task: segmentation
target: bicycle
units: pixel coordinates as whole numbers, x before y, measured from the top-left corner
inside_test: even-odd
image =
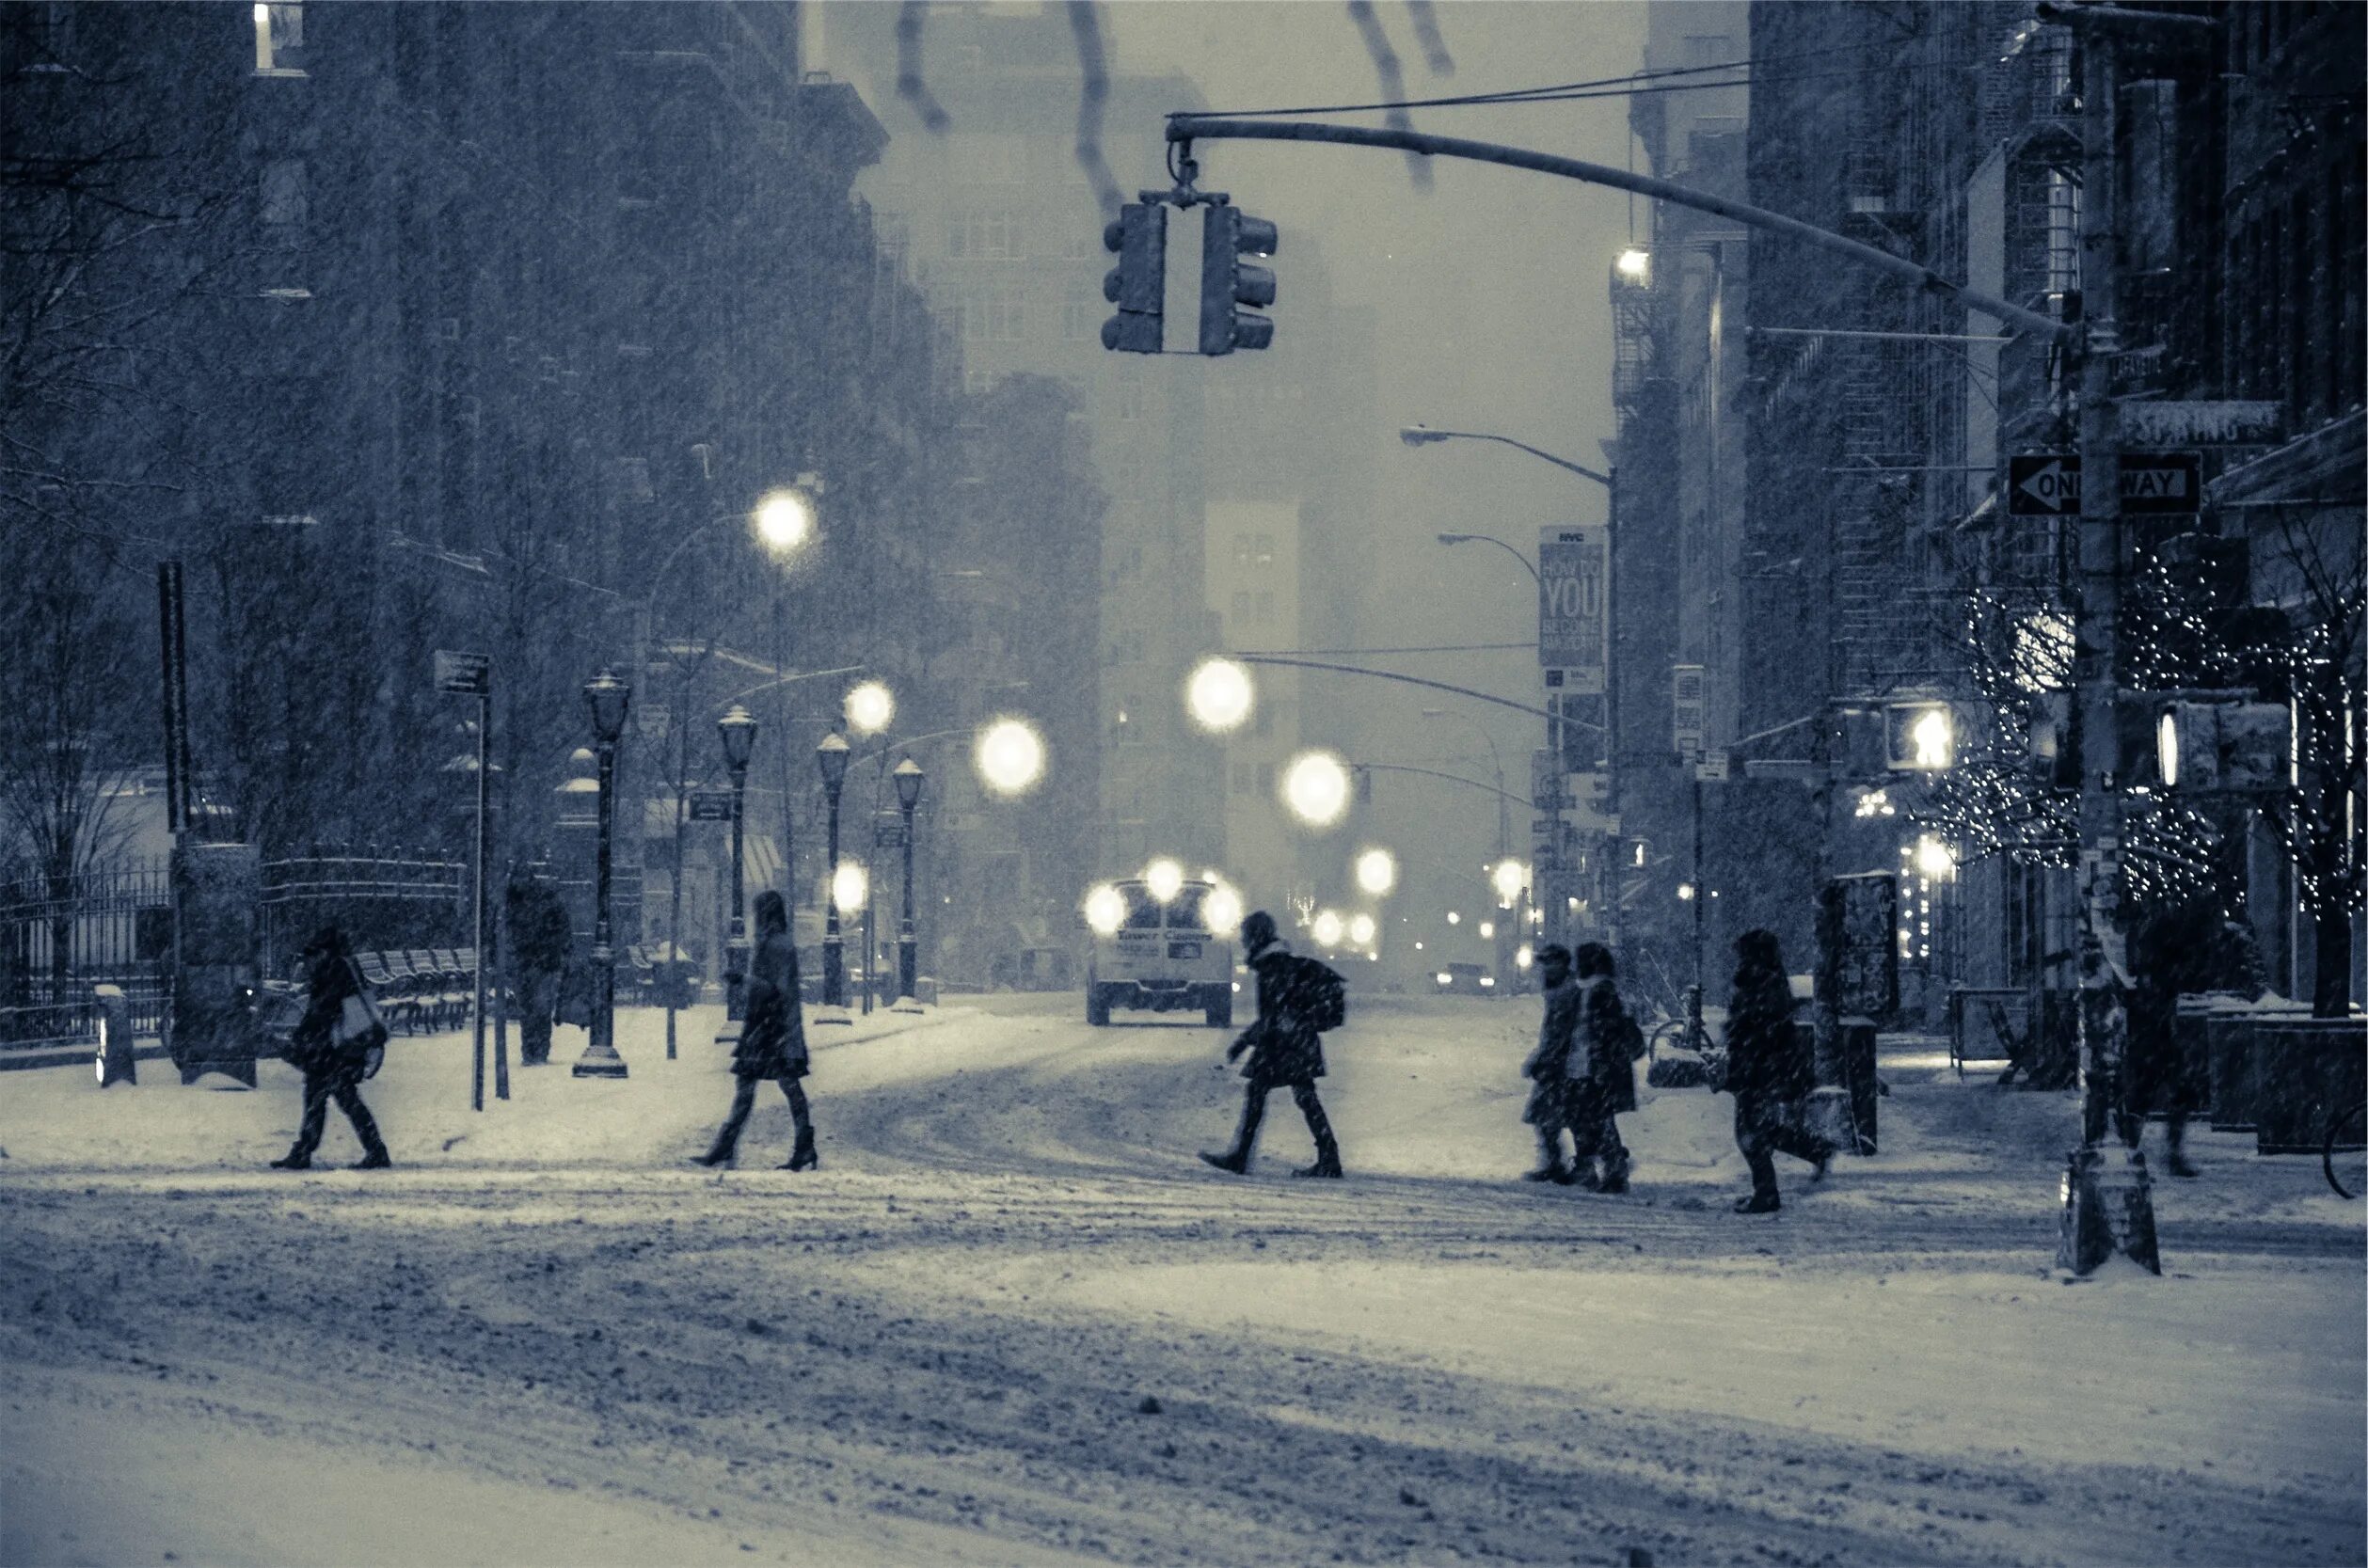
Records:
[[[2322,1148],[2322,1168],[2328,1183],[2341,1198],[2357,1199],[2368,1194],[2368,1101],[2331,1116]]]

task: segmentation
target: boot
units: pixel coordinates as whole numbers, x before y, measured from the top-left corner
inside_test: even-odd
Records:
[[[1295,1169],[1293,1175],[1297,1178],[1317,1179],[1340,1179],[1344,1175],[1336,1149],[1322,1151],[1315,1163],[1308,1166]]]
[[[809,1127],[799,1131],[790,1159],[778,1168],[790,1171],[819,1168],[814,1132]]]
[[[1736,1202],[1733,1211],[1740,1214],[1756,1214],[1777,1212],[1781,1207],[1779,1196],[1772,1192],[1756,1193]]]
[[[1624,1159],[1606,1159],[1600,1180],[1593,1190],[1607,1196],[1626,1195],[1629,1189],[1627,1163]]]
[[[309,1151],[292,1150],[289,1154],[269,1163],[272,1168],[290,1170],[306,1170],[312,1167]]]
[[[706,1154],[692,1157],[691,1163],[711,1168],[727,1164],[734,1157],[735,1149],[733,1144],[719,1141]]]
[[[1246,1174],[1248,1160],[1246,1155],[1233,1151],[1219,1153],[1204,1150],[1199,1152],[1199,1157],[1207,1164],[1218,1169],[1238,1175]]]
[[[2178,1178],[2192,1179],[2201,1176],[2200,1169],[2187,1159],[2182,1150],[2174,1148],[2168,1154],[2167,1166],[2171,1175]]]
[[[1531,1182],[1552,1182],[1558,1184],[1569,1184],[1572,1180],[1572,1175],[1568,1168],[1558,1161],[1537,1169],[1524,1172],[1520,1179]]]
[[[388,1150],[382,1146],[368,1151],[362,1160],[357,1163],[353,1169],[367,1170],[391,1168],[391,1161]]]

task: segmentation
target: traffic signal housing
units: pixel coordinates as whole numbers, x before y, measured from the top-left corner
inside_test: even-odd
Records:
[[[1274,328],[1271,319],[1236,309],[1242,305],[1263,309],[1272,306],[1276,296],[1275,275],[1268,269],[1241,261],[1242,255],[1272,256],[1278,248],[1279,233],[1274,223],[1247,214],[1221,199],[1207,206],[1203,240],[1199,349],[1203,356],[1226,355],[1239,348],[1263,350],[1271,345]]]
[[[1167,208],[1155,202],[1123,204],[1119,218],[1105,227],[1105,247],[1120,256],[1119,265],[1105,276],[1105,297],[1118,307],[1118,314],[1104,323],[1101,340],[1107,350],[1158,355],[1163,349]]]
[[[1951,706],[1945,701],[1890,703],[1884,709],[1885,760],[1887,768],[1894,771],[1941,772],[1955,766],[1959,728]]]

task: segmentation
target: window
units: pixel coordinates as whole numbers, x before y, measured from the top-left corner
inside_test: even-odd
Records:
[[[946,256],[960,260],[1009,260],[1021,258],[1020,222],[1012,211],[1002,209],[975,209],[949,214],[946,222]]]
[[[1244,624],[1248,621],[1251,613],[1252,597],[1249,591],[1235,591],[1232,595],[1230,619],[1236,624]]]
[[[1098,334],[1098,325],[1095,320],[1094,292],[1085,282],[1077,281],[1066,285],[1063,297],[1062,338],[1069,341],[1092,341]]]
[[[2079,186],[2058,170],[2050,169],[2047,177],[2046,291],[2052,295],[2063,295],[2079,288]]]
[[[972,396],[983,396],[993,392],[996,380],[995,372],[991,370],[972,369],[964,372],[964,392]]]
[[[304,75],[304,6],[299,3],[258,3],[252,8],[255,47],[255,71],[257,74],[299,76]]]
[[[266,238],[280,246],[294,246],[301,242],[309,213],[305,166],[301,160],[284,159],[266,162],[261,177],[261,214]]]
[[[1262,566],[1271,566],[1275,560],[1275,544],[1273,534],[1261,533],[1256,536],[1255,546],[1255,563]]]
[[[1232,561],[1235,565],[1246,567],[1250,563],[1250,536],[1247,533],[1235,533],[1232,539]]]
[[[1687,35],[1684,40],[1685,64],[1689,67],[1706,67],[1727,63],[1734,58],[1734,50],[1728,34],[1713,35]]]

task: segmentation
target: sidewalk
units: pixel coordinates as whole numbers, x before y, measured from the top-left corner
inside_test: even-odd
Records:
[[[730,1045],[714,1041],[723,1009],[711,1005],[677,1012],[677,1060],[666,1060],[662,1009],[619,1008],[616,1043],[629,1069],[626,1079],[577,1079],[569,1069],[584,1049],[585,1031],[561,1026],[548,1066],[524,1069],[516,1062],[517,1033],[510,1031],[512,1099],[496,1100],[488,1034],[485,1112],[470,1110],[471,1037],[466,1030],[393,1038],[379,1074],[362,1088],[397,1164],[555,1164],[648,1166],[696,1151],[730,1101]],[[257,1089],[250,1092],[215,1074],[184,1088],[169,1060],[140,1063],[139,1083],[100,1089],[85,1055],[63,1067],[0,1074],[0,1171],[66,1168],[258,1169],[286,1151],[300,1119],[301,1073],[277,1058],[259,1063]],[[809,1047],[825,1062],[834,1052],[970,1016],[968,1006],[928,1006],[918,1012],[851,1013],[847,1026],[806,1022]],[[320,1160],[334,1166],[358,1157],[349,1124],[332,1105]],[[761,1100],[753,1136],[769,1135],[768,1116],[786,1116],[778,1093]]]

